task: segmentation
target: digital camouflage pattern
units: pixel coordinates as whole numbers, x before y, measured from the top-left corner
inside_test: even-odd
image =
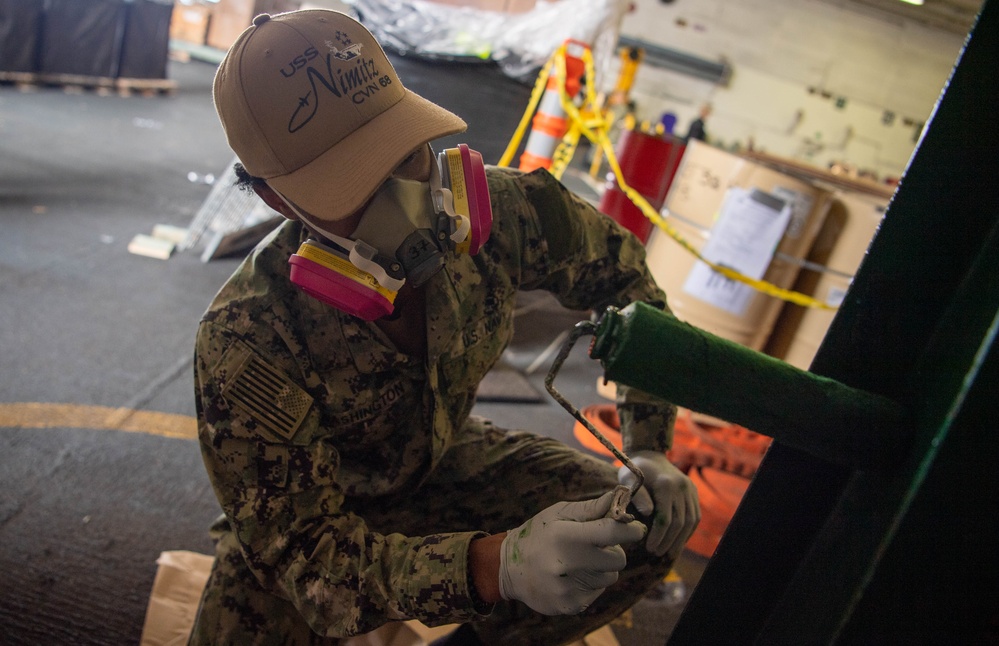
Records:
[[[472,597],[466,565],[469,542],[485,534],[509,530],[556,501],[595,498],[616,485],[615,468],[548,438],[500,429],[470,414],[478,384],[499,358],[512,337],[516,291],[545,288],[571,309],[601,308],[641,300],[665,308],[665,297],[644,266],[644,248],[633,236],[542,171],[529,174],[489,167],[487,171],[495,219],[490,239],[478,255],[453,257],[426,285],[427,357],[402,354],[375,325],[344,314],[301,292],[288,279],[288,259],[307,234],[298,222],[286,222],[253,251],[219,293],[202,320],[197,337],[195,371],[199,432],[204,462],[225,516],[212,528],[218,552],[191,643],[338,643],[338,638],[369,632],[388,621],[416,618],[428,625],[473,622],[486,643],[553,644],[576,639],[620,614],[668,572],[668,562],[652,559],[640,547],[629,551],[629,570],[580,617],[542,617],[517,602],[485,606]],[[667,450],[676,409],[629,388],[618,388],[625,450]]]

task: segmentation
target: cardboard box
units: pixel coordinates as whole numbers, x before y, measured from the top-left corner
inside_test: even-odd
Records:
[[[792,288],[801,267],[792,260],[781,259],[781,255],[796,259],[805,259],[822,225],[832,198],[832,192],[804,180],[698,141],[690,141],[666,199],[663,212],[665,219],[693,246],[702,253],[727,199],[743,188],[749,192],[755,189],[784,200],[792,206],[792,217],[775,249],[766,249],[773,254],[761,279],[783,288]],[[754,290],[741,311],[723,309],[704,300],[703,293],[692,291],[688,280],[698,264],[696,257],[657,227],[652,233],[647,244],[648,266],[657,283],[665,290],[670,307],[679,318],[719,336],[761,351],[770,335],[783,304],[778,298]],[[719,276],[718,283],[731,290],[752,289]]]
[[[826,269],[822,272],[806,269],[800,273],[794,288],[834,307],[838,307],[842,302],[874,236],[883,219],[889,200],[884,195],[838,189],[825,222],[808,256],[808,261]],[[787,303],[783,307],[764,351],[803,370],[808,370],[836,314],[835,310],[807,308]]]
[[[208,6],[203,4],[188,4],[177,2],[174,7],[170,25],[170,39],[186,42],[198,45],[204,45],[206,41],[212,9]]]
[[[220,0],[214,7],[208,31],[207,44],[211,47],[227,51],[242,32],[251,25],[254,17],[262,13],[275,14],[291,11],[301,8],[301,2],[294,0]]]

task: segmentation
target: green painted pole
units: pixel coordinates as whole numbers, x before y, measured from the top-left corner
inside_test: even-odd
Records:
[[[639,301],[622,309],[608,308],[599,321],[589,352],[591,358],[601,361],[607,379],[632,386],[683,407],[735,423],[826,460],[857,468],[882,468],[902,460],[912,439],[904,409],[896,402],[796,368],[784,362],[701,330]]]

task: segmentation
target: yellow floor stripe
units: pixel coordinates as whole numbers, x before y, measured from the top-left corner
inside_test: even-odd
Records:
[[[197,439],[197,424],[195,418],[184,415],[110,407],[51,403],[0,403],[0,427],[41,428],[81,428],[142,433],[180,439]]]

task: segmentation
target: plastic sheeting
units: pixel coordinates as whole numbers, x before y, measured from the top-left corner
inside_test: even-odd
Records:
[[[624,0],[538,0],[533,9],[520,13],[509,13],[417,0],[348,0],[361,19],[386,48],[405,54],[454,60],[492,60],[499,64],[505,75],[525,81],[532,80],[558,47],[568,38],[588,43],[593,53],[598,85],[604,84],[616,49],[621,18],[628,7]]]

